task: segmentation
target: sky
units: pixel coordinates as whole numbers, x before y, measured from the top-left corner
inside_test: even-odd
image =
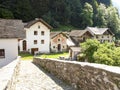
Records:
[[[118,8],[119,12],[120,15],[120,0],[112,0],[113,5]]]

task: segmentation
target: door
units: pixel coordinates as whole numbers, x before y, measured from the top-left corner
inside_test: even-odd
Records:
[[[58,52],[62,51],[61,50],[61,44],[58,44]]]
[[[23,51],[26,51],[27,47],[26,48],[27,43],[25,39],[23,42]]]
[[[38,52],[38,48],[31,48],[31,54],[33,54],[34,55],[37,50]]]

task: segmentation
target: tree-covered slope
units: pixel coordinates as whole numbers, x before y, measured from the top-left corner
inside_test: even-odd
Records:
[[[42,18],[55,28],[58,28],[62,26],[62,25],[67,26],[67,25],[72,26],[76,28],[83,29],[87,27],[88,26],[107,27],[110,28],[119,38],[120,26],[120,20],[117,9],[112,6],[111,1],[112,0],[0,0],[0,18],[10,18],[21,19],[24,21],[29,21],[35,18]]]

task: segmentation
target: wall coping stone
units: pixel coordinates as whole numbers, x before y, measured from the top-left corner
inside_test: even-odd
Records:
[[[21,57],[17,57],[17,59],[5,66],[1,68],[0,69],[0,90],[5,90],[12,78],[14,73],[14,71],[16,67],[19,62],[19,58]]]
[[[59,62],[70,63],[78,64],[82,66],[88,66],[96,68],[105,70],[113,73],[120,74],[120,67],[118,66],[110,66],[103,64],[92,63],[86,62],[70,61],[62,60],[54,59],[50,58],[52,59],[46,58],[44,59],[48,60],[57,61]],[[43,59],[45,58],[41,58],[39,59]]]
[[[57,77],[62,80],[72,85],[75,89],[80,90],[120,90],[120,67],[114,66],[110,66],[102,64],[90,63],[86,62],[70,61],[61,60],[55,59],[39,58],[34,58],[32,62],[39,66],[43,68]]]

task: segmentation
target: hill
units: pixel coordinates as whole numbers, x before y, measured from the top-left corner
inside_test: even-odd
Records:
[[[119,17],[118,12],[111,4],[111,0],[0,0],[0,18],[10,18],[21,19],[26,22],[31,20],[37,17],[42,18],[55,28],[58,28],[64,26],[71,26],[76,28],[83,29],[87,27],[88,26],[107,27],[109,28],[119,37],[120,26],[119,28],[120,21]]]

